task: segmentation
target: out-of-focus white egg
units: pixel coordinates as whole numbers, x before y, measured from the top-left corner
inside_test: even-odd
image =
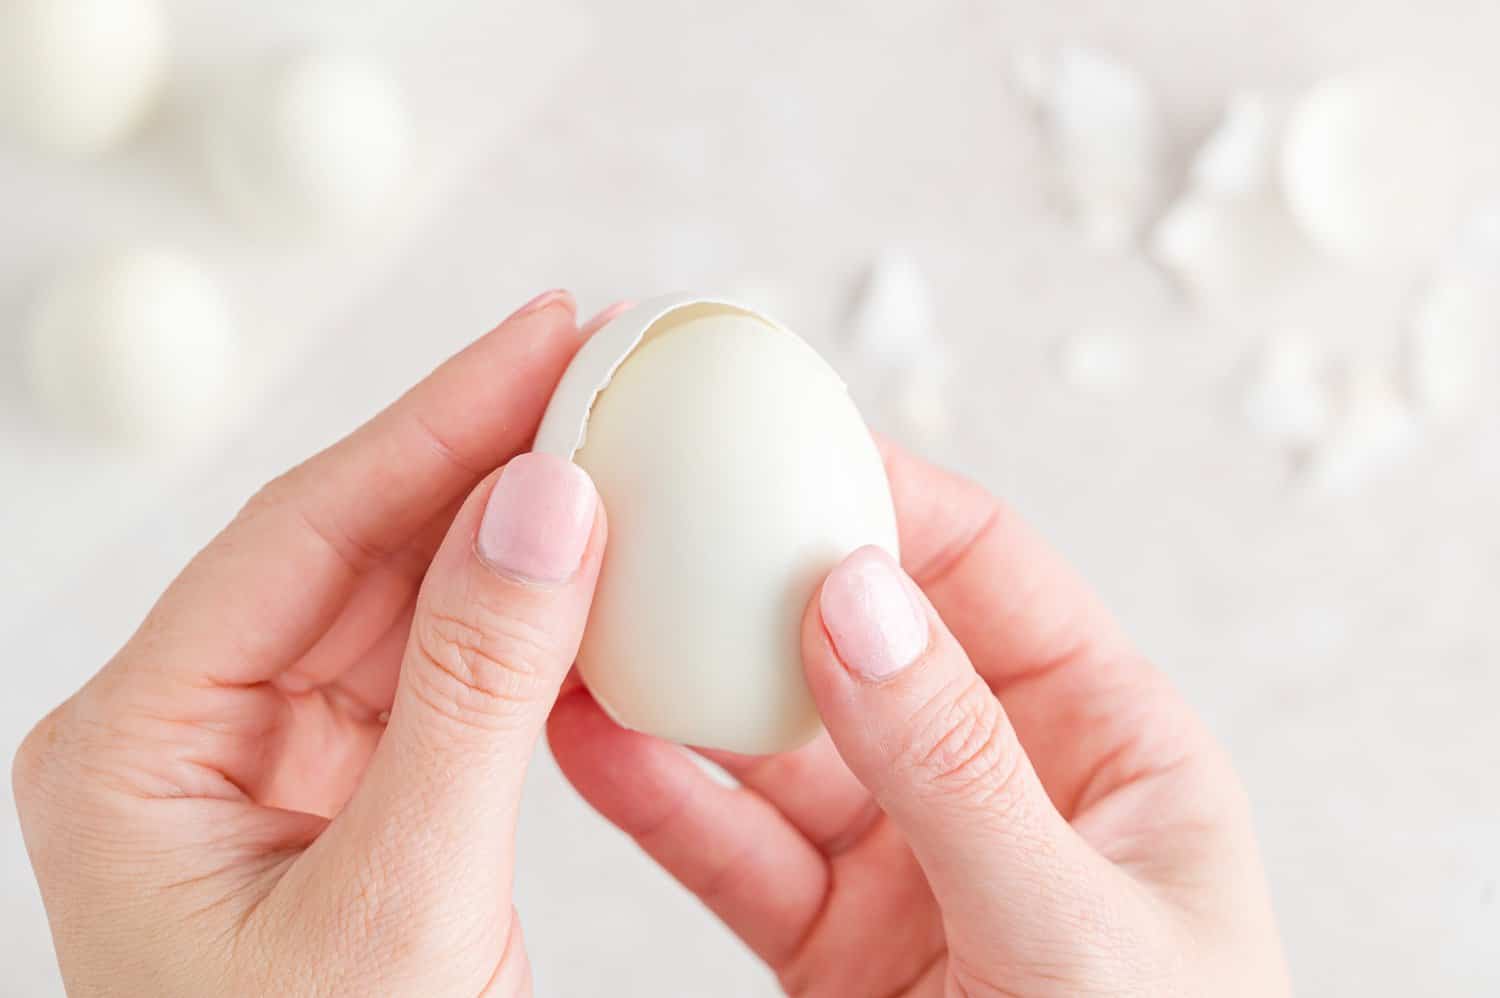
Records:
[[[193,260],[156,248],[137,248],[99,258],[61,275],[39,299],[28,329],[28,373],[36,398],[62,426],[138,445],[178,440],[210,430],[220,419],[239,349],[231,309],[215,284]]]
[[[587,342],[564,374],[536,437],[536,449],[572,458],[592,475],[610,520],[610,540],[577,666],[596,699],[620,724],[684,743],[756,754],[786,750],[811,739],[820,725],[801,670],[800,635],[804,610],[826,573],[851,551],[870,543],[898,553],[894,508],[879,451],[839,377],[803,340],[766,318],[727,302],[677,297],[648,301],[621,315]]]
[[[167,17],[158,0],[8,0],[0,5],[0,117],[26,138],[45,147],[76,155],[97,153],[124,139],[156,105],[168,76],[169,34]]]
[[[1494,141],[1483,120],[1466,120],[1462,90],[1436,73],[1382,68],[1330,79],[1312,90],[1292,113],[1281,153],[1280,181],[1292,213],[1316,243],[1332,253],[1355,260],[1402,263],[1428,258],[1450,234],[1470,191],[1476,165],[1475,144]]]
[[[340,54],[304,53],[277,60],[227,90],[208,122],[208,156],[213,179],[232,211],[253,228],[294,233],[329,227],[358,225],[378,216],[397,195],[410,165],[413,128],[399,86],[377,67]]]

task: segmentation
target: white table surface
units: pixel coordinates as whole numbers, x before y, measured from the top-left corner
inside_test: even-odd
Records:
[[[379,272],[310,330],[291,372],[273,377],[224,439],[171,469],[73,451],[28,428],[8,398],[9,442],[63,463],[52,498],[71,512],[37,527],[24,466],[12,461],[0,486],[0,539],[8,548],[0,638],[7,692],[0,700],[0,755],[8,758],[27,726],[81,683],[122,641],[172,574],[263,480],[341,435],[532,292],[561,283],[576,290],[584,310],[669,289],[761,287],[762,302],[840,362],[837,322],[852,279],[881,244],[908,246],[937,285],[943,330],[961,365],[953,397],[963,424],[939,452],[1020,507],[1094,580],[1141,642],[1213,723],[1248,782],[1298,991],[1310,995],[1500,994],[1500,608],[1500,413],[1491,402],[1462,426],[1431,435],[1417,457],[1352,498],[1311,502],[1288,490],[1286,461],[1236,425],[1233,394],[1247,349],[1268,320],[1251,312],[1210,317],[1184,303],[1142,259],[1087,253],[1044,195],[1049,176],[1039,137],[1007,84],[1011,52],[1022,42],[1077,37],[1127,57],[1161,90],[1182,149],[1203,133],[1226,94],[1245,86],[1295,87],[1327,72],[1419,48],[1468,61],[1493,93],[1500,8],[1490,0],[1265,0],[862,3],[612,4],[590,3],[593,48],[412,227]],[[713,919],[580,802],[544,755],[533,768],[523,820],[517,897],[541,995],[766,995],[775,984]],[[28,996],[60,993],[39,900],[12,819],[0,820],[0,991]],[[1060,336],[1101,323],[1139,336],[1148,374],[1140,389],[1117,401],[1078,397],[1059,385],[1052,360]],[[61,231],[42,241],[0,222],[0,358],[12,359],[19,304],[42,256],[70,245]],[[1396,291],[1369,287],[1313,330],[1339,345],[1388,343],[1396,328]],[[157,481],[159,494],[116,510],[111,475]],[[876,425],[899,428],[873,386],[854,382]],[[30,218],[68,217],[69,203],[37,205]],[[538,16],[512,7],[517,36]]]

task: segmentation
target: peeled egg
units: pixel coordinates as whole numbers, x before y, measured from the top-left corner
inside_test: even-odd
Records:
[[[168,74],[169,53],[167,17],[158,0],[8,0],[0,5],[0,114],[14,130],[42,146],[73,154],[94,154],[120,141],[140,123],[160,97]]]
[[[271,63],[229,89],[214,110],[207,137],[209,164],[216,185],[232,211],[254,228],[294,232],[360,224],[382,213],[398,192],[409,165],[412,129],[403,96],[397,84],[377,67],[338,53],[300,53]]]
[[[584,344],[557,387],[537,435],[535,449],[572,459],[591,474],[610,520],[610,539],[577,665],[600,706],[626,727],[687,744],[751,753],[784,751],[810,740],[820,727],[803,675],[800,636],[804,610],[827,572],[849,553],[870,543],[898,553],[893,504],[879,451],[839,377],[806,342],[768,318],[728,302],[681,296],[648,301],[621,315]]]
[[[41,295],[27,330],[28,374],[35,396],[56,422],[68,428],[139,445],[178,440],[214,426],[221,414],[239,349],[231,309],[213,281],[193,260],[162,249],[142,247],[100,257],[62,275]]]

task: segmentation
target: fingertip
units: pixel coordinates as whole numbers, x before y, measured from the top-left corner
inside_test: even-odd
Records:
[[[586,731],[592,715],[603,715],[573,668],[565,679],[557,700],[548,718],[547,727],[549,741],[556,745],[559,740],[565,742],[571,740],[573,736]]]
[[[633,300],[626,299],[615,302],[598,313],[592,318],[580,326],[580,336],[584,339],[588,339],[609,323],[636,304]]]
[[[890,554],[878,546],[868,545],[853,552],[830,572],[819,591],[818,610],[833,650],[840,662],[858,679],[865,682],[880,682],[905,670],[921,656],[930,643],[931,634],[926,607],[914,585]]]
[[[598,523],[598,496],[591,479],[581,467],[553,454],[534,452],[517,456],[504,467],[492,485],[476,535],[475,550],[482,562],[498,573],[540,585],[559,586],[572,579],[583,564]]]
[[[560,288],[556,288],[541,293],[521,306],[501,323],[502,327],[526,318],[538,315],[549,310],[561,309],[564,314],[576,320],[576,301],[570,291]]]

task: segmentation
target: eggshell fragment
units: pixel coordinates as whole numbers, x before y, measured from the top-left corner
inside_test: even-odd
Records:
[[[169,30],[166,14],[158,0],[11,0],[0,4],[0,116],[12,129],[41,146],[66,153],[82,155],[99,153],[123,140],[142,123],[162,95],[169,70]]]
[[[1141,75],[1108,55],[1071,43],[1051,54],[1027,49],[1016,59],[1015,74],[1019,90],[1036,104],[1052,142],[1061,188],[1089,244],[1101,250],[1121,250],[1134,239],[1155,203],[1160,190],[1165,131],[1159,105]]]
[[[1133,387],[1139,375],[1138,352],[1134,339],[1122,333],[1105,329],[1090,329],[1076,334],[1064,342],[1059,353],[1060,374],[1068,385],[1081,393],[1102,396],[1120,395]]]
[[[938,355],[918,362],[899,374],[895,387],[898,419],[904,441],[928,453],[942,449],[950,439],[953,428],[952,395],[954,390],[948,364]]]
[[[900,248],[889,247],[879,253],[870,266],[857,292],[846,323],[848,340],[863,360],[881,368],[926,361],[939,351],[936,323],[935,293],[925,273],[912,255]]]
[[[593,695],[620,724],[677,741],[750,753],[783,751],[811,739],[820,725],[803,677],[800,646],[803,614],[823,577],[843,556],[868,543],[898,552],[894,511],[879,452],[839,378],[803,340],[762,316],[728,302],[676,297],[643,303],[617,318],[586,343],[561,379],[539,429],[535,449],[572,458],[593,477],[610,521],[610,540],[577,666]]]
[[[191,259],[163,249],[140,247],[102,257],[61,275],[41,296],[27,329],[28,378],[38,400],[59,425],[138,446],[170,443],[206,432],[220,423],[240,345],[229,304],[211,278]]]
[[[1444,273],[1435,278],[1424,291],[1408,323],[1405,354],[1407,381],[1414,399],[1428,415],[1448,422],[1458,417],[1476,400],[1482,385],[1495,377],[1497,353],[1500,346],[1500,284],[1482,284],[1453,273]]]
[[[1192,164],[1191,175],[1193,185],[1198,189],[1224,195],[1250,195],[1262,192],[1273,183],[1277,146],[1281,122],[1275,104],[1266,94],[1248,92],[1232,96],[1218,126],[1199,150]]]
[[[1151,231],[1150,249],[1154,258],[1180,281],[1185,289],[1206,303],[1225,303],[1261,293],[1287,278],[1308,256],[1304,238],[1292,222],[1274,179],[1282,117],[1275,102],[1265,94],[1247,93],[1232,98],[1219,125],[1204,143],[1192,163],[1188,188]]]
[[[1310,495],[1328,498],[1344,497],[1355,493],[1370,482],[1390,472],[1414,451],[1419,438],[1417,423],[1413,413],[1383,368],[1366,359],[1350,371],[1341,409],[1331,431],[1321,439],[1309,456],[1302,470],[1303,485]]]
[[[1272,338],[1264,345],[1243,399],[1242,411],[1246,424],[1258,435],[1273,442],[1299,448],[1311,446],[1327,432],[1332,422],[1333,400],[1323,376],[1323,356],[1307,340],[1298,336],[1285,335]]]

